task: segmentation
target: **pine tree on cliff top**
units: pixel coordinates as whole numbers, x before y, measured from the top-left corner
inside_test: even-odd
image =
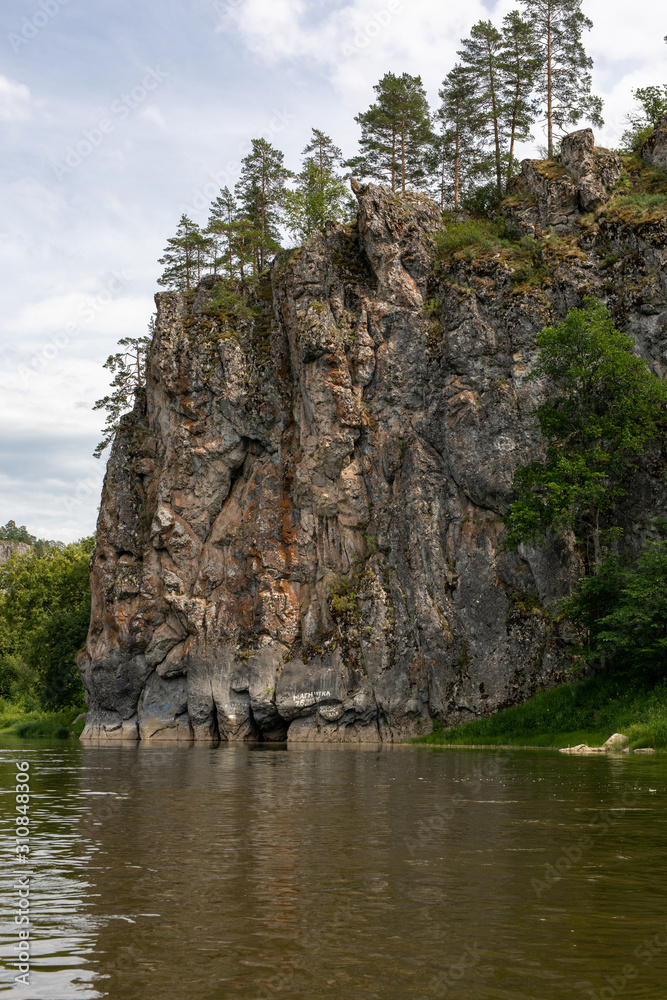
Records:
[[[270,254],[276,252],[280,247],[278,227],[284,198],[285,181],[293,174],[284,165],[284,154],[264,139],[254,139],[252,143],[252,150],[242,161],[241,176],[235,190],[241,204],[243,215],[254,227],[259,235],[257,249],[256,270],[263,270]]]
[[[498,198],[503,196],[503,172],[502,168],[504,141],[503,122],[505,115],[502,90],[502,72],[501,57],[503,50],[503,35],[490,21],[481,21],[473,26],[469,38],[463,40],[462,47],[458,53],[461,58],[463,69],[468,74],[470,82],[476,93],[476,102],[479,113],[479,128],[487,135],[492,151]]]
[[[109,356],[103,367],[114,375],[111,385],[112,392],[95,403],[93,410],[105,410],[107,415],[105,424],[102,431],[104,437],[95,448],[94,457],[100,458],[105,449],[111,444],[120,425],[121,417],[132,409],[137,394],[145,385],[146,362],[148,349],[152,341],[155,330],[155,318],[149,322],[149,336],[134,338],[122,338],[117,344],[124,350]]]
[[[546,113],[548,152],[550,159],[554,153],[554,131],[569,125],[575,125],[584,117],[596,126],[603,126],[601,99],[591,93],[591,77],[592,59],[586,54],[582,41],[582,32],[593,27],[592,22],[581,11],[582,0],[520,0],[526,9],[526,15],[540,48],[540,69],[537,76],[537,94]]]
[[[477,124],[479,116],[475,86],[469,75],[458,63],[447,75],[439,92],[442,103],[436,115],[442,129],[435,143],[435,153],[437,157],[438,191],[441,208],[445,207],[446,201],[452,201],[455,212],[459,210],[461,197],[474,173],[481,156],[479,145]]]
[[[158,281],[158,285],[183,291],[190,291],[200,277],[210,253],[210,244],[197,225],[185,215],[182,214],[175,237],[169,239],[163,255],[158,262],[166,267]]]
[[[532,138],[531,129],[538,112],[537,104],[532,96],[539,67],[539,48],[530,24],[522,19],[517,11],[512,11],[503,20],[503,34],[500,61],[502,74],[501,89],[501,98],[504,110],[504,124],[509,144],[507,155],[506,184],[512,179],[516,160],[515,147],[517,142],[524,142]]]
[[[208,224],[204,234],[211,240],[211,246],[213,269],[215,274],[221,268],[228,278],[233,278],[235,273],[233,247],[233,237],[234,223],[237,213],[236,198],[226,186],[211,205]]]
[[[303,151],[304,159],[302,170],[297,177],[297,190],[285,192],[285,215],[287,228],[304,241],[314,229],[323,229],[326,220],[341,221],[346,215],[345,203],[347,192],[345,185],[335,171],[342,158],[341,150],[333,144],[331,139],[319,130],[313,128],[311,140]]]
[[[360,153],[345,164],[367,176],[390,181],[392,189],[405,192],[407,184],[421,186],[427,174],[427,156],[432,139],[429,105],[420,76],[413,77],[406,73],[399,76],[389,72],[374,87],[378,100],[366,111],[354,119],[361,126]]]

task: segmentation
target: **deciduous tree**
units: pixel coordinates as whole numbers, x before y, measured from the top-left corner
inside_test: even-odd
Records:
[[[540,351],[538,363],[529,376],[531,380],[545,380],[549,397],[536,411],[546,446],[546,458],[518,468],[513,485],[516,497],[507,520],[509,546],[538,541],[549,531],[572,530],[583,544],[592,546],[592,563],[601,561],[601,530],[603,517],[613,520],[614,509],[625,494],[624,477],[638,462],[647,444],[658,435],[663,424],[667,399],[666,385],[648,369],[645,362],[633,353],[633,341],[615,328],[607,309],[598,299],[588,298],[583,309],[572,309],[561,325],[546,329],[536,338]]]

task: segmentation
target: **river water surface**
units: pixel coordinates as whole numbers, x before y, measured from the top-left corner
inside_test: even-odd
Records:
[[[551,752],[450,750],[425,747],[360,747],[233,745],[210,747],[107,746],[6,741],[1,745],[3,850],[3,990],[19,1000],[279,1000],[419,1000],[436,997],[459,1000],[565,1000],[582,997],[666,1000],[667,990],[667,759],[660,756],[568,757]],[[16,876],[31,871],[31,985],[16,985],[10,957],[15,943]],[[18,866],[13,851],[15,762],[29,761],[32,787],[30,866]]]

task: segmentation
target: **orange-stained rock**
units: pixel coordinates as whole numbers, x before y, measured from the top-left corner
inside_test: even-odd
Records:
[[[615,311],[646,357],[664,372],[667,305],[657,274],[665,264],[664,246],[652,237],[604,220],[566,261],[554,264],[545,287],[517,290],[503,261],[490,256],[435,265],[439,210],[421,195],[397,196],[376,185],[357,185],[358,227],[329,225],[299,250],[278,255],[254,302],[255,321],[230,332],[206,311],[215,279],[209,276],[189,295],[161,292],[145,390],[117,435],[107,471],[92,569],[92,622],[81,664],[90,709],[84,738],[197,740],[397,740],[430,731],[433,718],[449,726],[520,700],[563,676],[569,635],[547,611],[581,573],[579,557],[568,541],[508,554],[503,547],[503,524],[515,468],[542,453],[534,412],[543,388],[525,377],[536,357],[536,334],[596,290],[617,305],[603,261],[617,247],[634,247],[638,292]],[[616,168],[582,132],[554,178],[537,178],[546,185],[557,183],[578,213],[582,184],[591,203],[605,195]],[[628,510],[629,531],[642,535],[662,509],[655,504]],[[659,496],[660,469],[645,485],[645,494]]]

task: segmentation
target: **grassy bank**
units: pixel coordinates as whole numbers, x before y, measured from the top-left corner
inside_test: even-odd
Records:
[[[0,700],[0,736],[11,736],[25,738],[41,738],[66,739],[73,736],[79,737],[85,723],[82,719],[74,725],[74,720],[81,712],[80,708],[69,709],[51,712],[39,710],[27,711],[19,706]]]
[[[667,680],[658,681],[629,672],[624,674],[603,674],[541,692],[522,704],[503,710],[488,718],[479,719],[446,731],[436,723],[432,734],[414,741],[420,743],[454,745],[522,745],[560,748],[585,743],[597,747],[616,731],[630,736],[630,748],[652,747],[659,749],[667,749]]]

